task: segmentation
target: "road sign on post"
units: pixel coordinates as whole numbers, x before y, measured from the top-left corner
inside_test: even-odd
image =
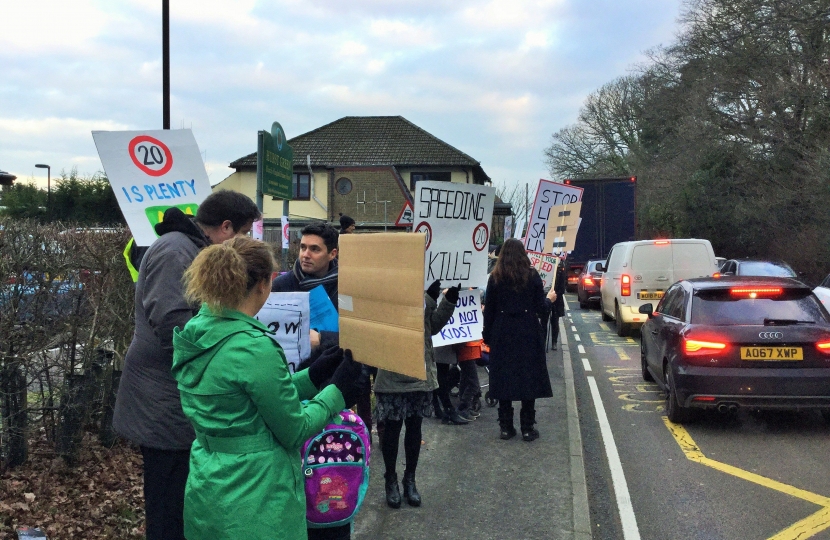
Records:
[[[273,122],[270,134],[264,131],[260,132],[257,160],[257,167],[258,173],[261,177],[261,190],[264,195],[268,195],[284,200],[290,200],[292,196],[293,150],[287,143],[285,134],[279,122]]]

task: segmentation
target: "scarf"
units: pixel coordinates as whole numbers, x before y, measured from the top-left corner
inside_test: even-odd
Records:
[[[298,282],[301,291],[309,291],[319,285],[323,285],[327,292],[333,287],[337,287],[338,273],[338,262],[336,258],[330,262],[328,272],[324,277],[320,278],[306,275],[301,269],[300,261],[296,259],[293,269],[293,273]]]

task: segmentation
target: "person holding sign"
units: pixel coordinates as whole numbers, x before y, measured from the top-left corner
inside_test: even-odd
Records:
[[[203,250],[184,274],[187,300],[203,304],[198,314],[173,334],[174,353],[172,373],[178,383],[183,411],[194,427],[197,436],[190,453],[190,468],[184,502],[184,533],[189,540],[212,540],[250,538],[306,539],[306,503],[299,451],[304,442],[321,431],[343,408],[353,406],[366,381],[361,365],[353,360],[349,350],[331,349],[307,369],[292,375],[280,345],[269,336],[269,328],[254,318],[268,299],[275,262],[268,244],[241,236]]]
[[[135,329],[133,339],[127,352],[114,410],[113,427],[120,435],[140,446],[143,458],[144,489],[146,520],[146,536],[148,540],[183,540],[182,512],[190,449],[195,437],[191,424],[184,415],[176,382],[170,372],[173,356],[173,329],[183,327],[195,314],[194,307],[185,298],[182,283],[183,273],[203,248],[249,232],[260,213],[253,201],[241,193],[223,190],[210,194],[199,206],[194,220],[174,206],[166,210],[162,221],[154,227],[159,237],[152,244],[142,259],[135,291]]]
[[[501,439],[509,439],[515,436],[513,401],[521,401],[520,422],[523,440],[530,442],[538,438],[540,433],[535,429],[535,399],[552,397],[552,390],[546,364],[544,346],[545,332],[539,320],[550,310],[550,303],[546,301],[541,278],[533,268],[521,242],[515,239],[509,239],[504,242],[495,267],[488,280],[484,318],[483,340],[490,348],[490,395],[499,401],[498,415]]]
[[[440,281],[424,293],[424,350],[426,369],[426,381],[379,368],[375,384],[376,405],[374,415],[377,421],[384,423],[384,432],[380,441],[385,468],[385,489],[387,506],[398,509],[401,505],[401,495],[398,483],[396,469],[401,430],[405,424],[404,448],[406,459],[406,466],[403,477],[404,498],[410,506],[421,506],[421,498],[415,484],[415,474],[420,452],[422,436],[422,419],[432,414],[432,392],[438,388],[432,339],[447,323],[452,315],[459,297],[460,286],[450,287],[442,300],[438,303]]]

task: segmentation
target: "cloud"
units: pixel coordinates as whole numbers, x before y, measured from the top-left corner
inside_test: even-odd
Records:
[[[19,2],[10,0],[0,3],[0,20],[4,21],[0,33],[0,50],[28,56],[51,51],[65,56],[80,52],[89,53],[93,41],[103,31],[108,21],[107,15],[95,6],[94,0],[74,0],[70,2],[51,2],[37,1]]]

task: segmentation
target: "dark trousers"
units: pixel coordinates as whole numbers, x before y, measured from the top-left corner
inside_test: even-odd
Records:
[[[434,391],[441,405],[447,413],[455,408],[454,407],[450,399],[450,387],[449,374],[451,367],[449,364],[441,363],[436,363],[438,389]]]
[[[551,330],[551,341],[554,346],[558,343],[559,333],[559,321],[560,317],[552,313],[550,317],[550,322],[549,322]]]
[[[142,446],[141,450],[143,458],[144,488],[146,523],[146,540],[184,540],[183,510],[185,487],[189,470],[190,450],[161,450]]]
[[[404,474],[414,476],[418,462],[420,452],[422,436],[422,418],[418,416],[411,416],[403,420],[384,420],[384,434],[381,444],[383,458],[387,476],[395,475],[400,437],[400,432],[405,424],[406,428],[404,438],[404,447],[406,462]]]
[[[458,365],[461,372],[460,381],[460,388],[459,397],[460,401],[459,410],[465,410],[471,406],[473,400],[480,392],[480,384],[478,374],[477,366],[474,360],[469,360],[465,361],[459,361]]]

